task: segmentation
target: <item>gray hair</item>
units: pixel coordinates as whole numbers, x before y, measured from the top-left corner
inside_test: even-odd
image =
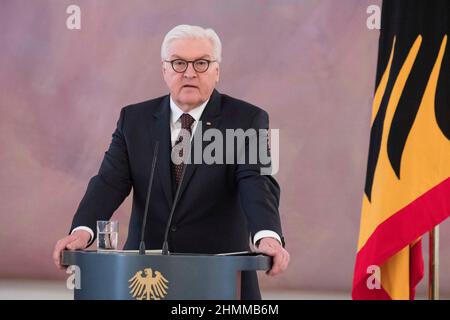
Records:
[[[161,60],[167,60],[168,51],[170,43],[175,40],[180,39],[192,38],[197,39],[208,39],[211,43],[213,47],[213,58],[219,62],[221,62],[221,55],[222,47],[220,39],[217,34],[214,30],[210,28],[206,29],[198,26],[186,25],[178,25],[169,31],[166,35],[162,43],[161,50]]]

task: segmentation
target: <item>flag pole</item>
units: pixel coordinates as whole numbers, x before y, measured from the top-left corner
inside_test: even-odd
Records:
[[[428,291],[428,300],[439,300],[439,224],[429,231],[429,268]]]

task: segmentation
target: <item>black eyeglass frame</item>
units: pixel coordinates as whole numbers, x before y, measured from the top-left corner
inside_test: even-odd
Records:
[[[190,63],[192,63],[194,70],[199,73],[203,73],[207,71],[208,70],[211,63],[217,62],[217,60],[211,60],[205,59],[203,58],[190,61],[182,59],[176,58],[178,59],[168,60],[164,60],[164,62],[170,63],[172,67],[173,70],[178,73],[184,73],[187,69]],[[175,69],[174,64],[177,61],[181,61],[186,62],[186,66],[183,71],[178,71]],[[207,62],[207,66],[205,70],[201,71],[197,70],[195,66],[195,63],[199,61],[203,61]]]

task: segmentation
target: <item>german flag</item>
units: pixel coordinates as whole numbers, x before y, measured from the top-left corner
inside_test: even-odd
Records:
[[[394,1],[383,1],[376,84],[373,106],[367,173],[362,206],[360,232],[354,274],[352,294],[353,299],[414,299],[415,287],[422,278],[424,271],[421,244],[421,236],[450,216],[450,51],[448,40],[450,25],[450,0],[425,1],[421,0],[399,0]]]

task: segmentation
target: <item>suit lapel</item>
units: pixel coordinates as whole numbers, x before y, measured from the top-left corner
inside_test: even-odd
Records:
[[[169,96],[166,96],[162,101],[157,111],[153,115],[154,127],[155,129],[152,134],[153,146],[156,141],[159,141],[159,150],[157,166],[157,171],[161,181],[163,190],[167,201],[170,207],[173,201],[171,171],[170,166],[171,156],[171,145],[170,122],[170,115]]]
[[[221,99],[220,93],[216,90],[214,90],[209,101],[204,110],[200,118],[200,122],[198,125],[194,134],[194,138],[191,145],[191,150],[193,150],[195,139],[200,139],[202,142],[202,153],[206,145],[211,142],[203,142],[201,134],[207,129],[216,128],[220,127]],[[194,161],[193,154],[192,155],[191,163],[189,164],[186,165],[186,170],[184,178],[181,185],[180,190],[179,199],[180,199],[187,186],[189,182],[196,170],[201,165],[192,163]]]

